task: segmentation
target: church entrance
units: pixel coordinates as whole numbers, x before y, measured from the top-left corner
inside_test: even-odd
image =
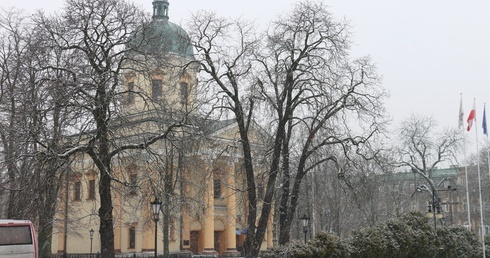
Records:
[[[220,237],[221,235],[219,231],[215,231],[214,234],[214,250],[218,251],[221,255],[220,245]]]
[[[190,234],[190,250],[194,255],[199,254],[199,231],[191,231]]]

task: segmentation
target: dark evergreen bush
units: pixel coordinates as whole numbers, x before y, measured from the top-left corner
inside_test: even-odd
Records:
[[[264,258],[396,258],[456,258],[470,258],[482,256],[481,244],[475,234],[462,227],[441,227],[434,229],[433,224],[429,223],[428,219],[419,213],[409,213],[389,222],[372,227],[364,228],[353,231],[349,239],[344,240],[335,235],[323,232],[318,234],[306,244],[300,241],[295,241],[261,256]]]
[[[308,242],[309,246],[313,249],[313,257],[336,258],[346,258],[350,257],[350,246],[344,241],[336,235],[325,232],[319,232],[312,240]]]
[[[442,258],[461,257],[465,258],[482,257],[482,245],[477,236],[473,233],[462,227],[458,226],[459,227],[445,227],[438,229],[437,233],[437,237],[441,247],[438,253],[438,258]]]
[[[429,223],[428,219],[419,213],[409,213],[385,224],[369,228],[361,229],[354,231],[349,241],[353,250],[351,257],[356,258],[387,258],[391,257],[408,258],[416,257],[420,258],[447,257],[469,258],[481,256],[481,250],[478,240],[474,234],[461,227],[441,227],[434,229],[433,225]]]

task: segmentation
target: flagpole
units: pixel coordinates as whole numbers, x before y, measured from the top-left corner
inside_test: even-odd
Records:
[[[486,140],[487,158],[487,164],[489,176],[490,178],[490,150],[489,141],[487,124],[486,115],[486,103],[484,103],[484,108],[482,126],[484,135],[486,136]],[[483,242],[485,242],[484,239]]]
[[[466,147],[466,141],[463,141],[463,145],[464,165],[465,178],[466,196],[467,216],[468,230],[471,231],[472,227],[471,221],[470,210],[470,199],[469,192],[468,173],[467,168]],[[462,93],[460,93],[460,109],[458,125],[463,132],[464,134],[464,129],[463,120],[464,114],[462,100]]]
[[[464,153],[465,164],[464,169],[465,173],[466,187],[467,211],[468,229],[470,231],[471,231],[472,225],[471,226],[470,208],[470,204],[469,193],[468,188],[469,190],[468,181],[468,174],[466,162],[466,153]],[[464,149],[466,149],[466,143],[464,143]]]
[[[476,117],[476,101],[474,98],[474,104],[473,108],[475,113],[474,116],[475,130],[476,145],[477,167],[478,176],[479,194],[480,215],[481,235],[482,246],[483,254],[483,258],[487,257],[486,256],[485,251],[485,237],[484,239],[485,234],[483,221],[483,203],[482,198],[481,183],[480,162],[479,154],[478,133],[478,129]]]
[[[486,103],[484,103],[483,119],[482,122],[483,133],[486,137],[487,153],[487,164],[489,176],[490,179],[490,155],[489,140],[487,128],[486,111]]]

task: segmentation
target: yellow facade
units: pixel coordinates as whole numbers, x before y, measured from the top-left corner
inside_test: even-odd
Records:
[[[237,253],[244,241],[243,229],[246,228],[245,220],[246,216],[245,182],[240,170],[241,166],[239,159],[234,160],[229,156],[220,157],[215,160],[206,160],[193,155],[193,162],[186,167],[184,189],[177,188],[172,191],[178,193],[183,192],[186,202],[172,205],[172,211],[168,214],[161,213],[157,234],[159,253],[163,252],[163,216],[169,216],[170,226],[169,233],[169,251],[174,252],[188,250],[195,254],[202,253]],[[137,187],[127,186],[121,187],[114,191],[114,225],[115,247],[116,253],[135,253],[154,252],[154,224],[149,203],[155,198],[151,190],[155,175],[151,173],[153,165],[144,167],[133,164],[121,168],[115,168],[115,178],[124,179],[136,174]],[[89,253],[90,243],[89,230],[93,229],[98,232],[98,218],[97,214],[98,204],[97,185],[95,185],[95,199],[91,195],[91,181],[97,178],[97,174],[91,169],[84,169],[82,164],[80,173],[75,165],[72,174],[68,182],[68,191],[62,195],[68,198],[67,206],[60,209],[68,208],[66,213],[60,213],[58,219],[60,223],[53,238],[53,253]],[[100,249],[100,240],[96,232],[92,241],[92,252],[97,253]],[[270,227],[262,249],[272,248],[272,231]],[[62,226],[67,221],[67,232]],[[173,198],[172,202],[181,197],[176,194],[178,198]],[[63,200],[59,203],[67,203]]]
[[[152,135],[162,133],[172,125],[184,121],[183,117],[195,123],[174,129],[172,137],[155,143],[148,150],[123,152],[113,159],[113,204],[115,253],[137,253],[154,252],[155,225],[149,202],[157,197],[164,202],[157,227],[157,251],[162,254],[164,247],[164,230],[167,229],[169,252],[187,251],[196,254],[226,254],[230,256],[237,256],[245,238],[247,204],[245,178],[243,174],[237,130],[233,121],[210,121],[200,117],[196,103],[197,67],[181,65],[190,62],[189,58],[170,53],[164,60],[136,56],[137,62],[126,63],[121,92],[124,96],[118,110],[124,119],[114,119],[112,126],[115,144],[140,142]],[[88,156],[80,155],[74,162],[65,182],[60,199],[53,237],[52,253],[91,253],[97,253],[100,249],[100,240],[98,232],[98,172]],[[272,248],[272,216],[262,248]],[[90,228],[96,231],[91,241],[89,233]],[[260,134],[250,136],[261,143]],[[206,135],[198,140],[188,135]]]

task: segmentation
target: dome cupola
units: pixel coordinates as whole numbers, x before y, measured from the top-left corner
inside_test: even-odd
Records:
[[[169,2],[166,0],[153,0],[153,12],[152,21],[145,25],[137,31],[130,45],[134,49],[137,54],[160,56],[171,54],[186,58],[193,58],[194,55],[189,36],[183,28],[169,21],[169,17],[168,13],[169,9]]]
[[[162,19],[164,19],[168,21],[169,17],[168,16],[169,2],[166,0],[154,0],[153,3],[153,20]]]

